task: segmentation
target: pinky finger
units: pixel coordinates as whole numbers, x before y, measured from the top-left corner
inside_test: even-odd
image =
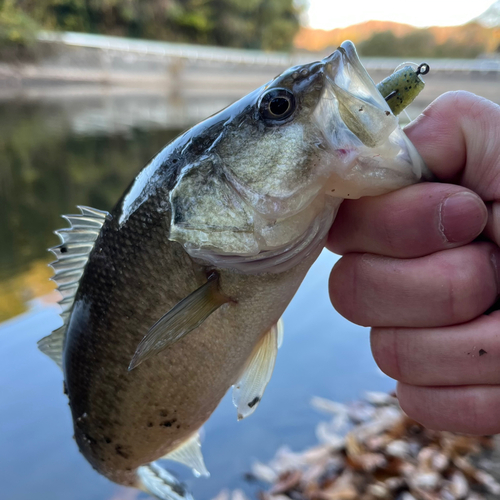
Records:
[[[488,435],[500,433],[500,386],[467,386],[445,387],[421,387],[398,383],[397,393],[401,407],[409,416],[429,429],[440,430],[476,435]]]

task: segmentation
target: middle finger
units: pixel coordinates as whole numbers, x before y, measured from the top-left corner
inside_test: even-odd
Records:
[[[422,256],[470,242],[480,234],[487,222],[487,209],[477,194],[460,186],[436,183],[424,183],[408,187],[382,196],[362,198],[358,200],[347,200],[343,202],[330,232],[327,245],[329,249],[338,254],[344,254],[352,252],[367,252],[395,257],[410,258]]]
[[[495,302],[498,293],[497,286],[498,279],[497,262],[500,263],[500,250],[493,243],[473,243],[466,246],[438,252],[428,256],[415,259],[394,259],[371,254],[348,254],[338,261],[331,272],[329,286],[331,301],[337,311],[351,321],[366,326],[407,327],[434,327],[452,325],[471,320],[481,314]]]

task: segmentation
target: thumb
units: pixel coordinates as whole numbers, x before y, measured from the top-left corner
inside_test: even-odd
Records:
[[[413,122],[405,128],[405,132],[416,147],[432,172],[441,180],[460,184],[476,192],[485,201],[500,200],[500,107],[492,102],[468,92],[458,91],[445,93],[437,99]]]

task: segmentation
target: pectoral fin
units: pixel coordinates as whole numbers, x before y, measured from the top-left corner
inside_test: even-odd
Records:
[[[209,316],[224,303],[229,302],[228,298],[221,293],[218,288],[219,275],[214,273],[209,277],[207,282],[176,305],[157,322],[152,327],[139,344],[129,366],[129,370],[133,369],[145,360],[153,356],[174,343],[199,326]]]
[[[201,445],[198,431],[187,441],[179,447],[162,458],[179,462],[191,468],[195,476],[197,477],[204,476],[209,478],[210,474],[206,468],[201,450]]]
[[[275,363],[277,352],[283,337],[283,326],[281,318],[259,341],[247,363],[244,371],[241,377],[233,387],[233,403],[237,409],[238,420],[245,418],[254,412],[262,398],[266,387],[271,378]]]

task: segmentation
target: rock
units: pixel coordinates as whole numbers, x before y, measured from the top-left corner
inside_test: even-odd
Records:
[[[251,468],[252,474],[259,480],[263,482],[272,483],[278,479],[278,475],[272,468],[267,465],[263,464],[257,461],[253,463]],[[225,499],[219,499],[222,500],[227,500]]]
[[[459,471],[455,471],[452,475],[450,479],[450,484],[449,489],[454,498],[458,500],[465,499],[469,492],[469,485],[463,473]]]
[[[388,443],[386,447],[386,453],[391,456],[402,458],[407,458],[410,454],[410,446],[407,441],[399,440],[395,440]]]
[[[374,484],[370,484],[367,488],[367,493],[375,498],[380,499],[390,499],[391,495],[389,489],[384,484],[380,483],[376,483]]]
[[[368,394],[371,403],[359,402],[348,405],[343,405],[319,398],[312,399],[314,406],[334,416],[331,421],[319,423],[316,430],[320,445],[300,453],[296,453],[285,447],[279,449],[274,459],[267,465],[255,463],[251,470],[256,477],[273,485],[268,493],[262,493],[261,500],[480,500],[500,498],[500,484],[493,475],[499,470],[500,453],[495,448],[495,438],[464,436],[451,433],[427,430],[404,414],[397,403],[397,399],[391,396]],[[239,500],[226,494],[218,500]],[[487,490],[489,497],[484,497],[478,492]]]
[[[476,470],[475,479],[487,489],[491,494],[498,496],[500,495],[500,484],[488,473],[480,470]]]
[[[299,485],[302,478],[302,473],[296,469],[295,471],[287,472],[281,475],[278,480],[273,486],[269,492],[273,496],[281,493],[285,493]]]
[[[410,483],[412,487],[424,490],[425,491],[431,491],[437,489],[441,480],[441,475],[435,472],[425,472],[417,471],[412,479]]]
[[[365,394],[365,400],[375,406],[380,406],[399,405],[398,399],[395,397],[389,394],[381,392],[371,392],[367,391]]]

